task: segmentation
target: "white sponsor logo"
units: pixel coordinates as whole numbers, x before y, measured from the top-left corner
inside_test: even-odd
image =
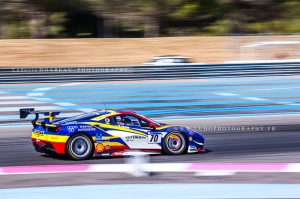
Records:
[[[73,132],[77,129],[79,128],[76,126],[67,126],[67,128],[69,132]]]
[[[129,136],[126,136],[125,139],[127,142],[130,141],[145,141],[146,139],[146,137],[145,136],[137,135],[133,135]]]
[[[95,128],[91,126],[80,126],[78,130],[79,131],[96,131],[96,128]]]

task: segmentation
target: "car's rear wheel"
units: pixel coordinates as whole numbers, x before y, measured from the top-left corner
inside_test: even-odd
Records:
[[[93,151],[93,147],[91,139],[86,135],[82,133],[81,133],[73,135],[67,142],[66,150],[68,157],[75,160],[83,160],[87,159],[91,157]]]
[[[185,152],[187,147],[187,141],[184,134],[182,132],[176,131],[172,131],[165,136],[163,144],[163,152],[169,155],[177,155],[181,154]]]

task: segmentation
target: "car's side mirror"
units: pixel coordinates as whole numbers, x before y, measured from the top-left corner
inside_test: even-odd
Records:
[[[152,123],[151,122],[149,126],[152,130],[156,130],[156,128],[154,124]]]

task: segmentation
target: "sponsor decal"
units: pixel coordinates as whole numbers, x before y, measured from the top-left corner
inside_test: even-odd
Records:
[[[98,133],[100,134],[96,133],[96,141],[102,141],[102,133]]]
[[[155,132],[149,131],[148,133],[147,140],[148,144],[156,144],[161,143],[162,138],[162,134],[159,132]]]
[[[50,136],[49,139],[52,140],[58,140],[60,138],[56,136]]]
[[[67,126],[67,130],[70,132],[75,132],[76,129],[78,129],[78,126]]]
[[[142,141],[146,140],[146,137],[145,136],[137,135],[133,135],[131,136],[126,136],[125,139],[127,141]]]
[[[189,146],[189,152],[198,152],[197,148],[194,146]]]
[[[124,156],[125,154],[125,152],[123,151],[118,151],[120,152],[115,152],[110,156]]]
[[[103,139],[102,133],[100,131],[99,135],[96,131],[95,142],[99,143],[103,143],[101,142],[106,141],[110,139]]]
[[[101,156],[110,156],[110,153],[102,153]]]
[[[178,131],[184,131],[186,129],[184,127],[180,127],[177,126],[173,127],[173,130]]]
[[[104,148],[104,145],[101,143],[97,143],[95,149],[96,147],[96,151],[99,152],[103,152]]]
[[[193,136],[194,135],[200,134],[199,133],[192,130],[193,129],[188,129],[188,133]]]
[[[92,126],[79,126],[78,131],[96,131],[96,128]]]
[[[101,131],[99,134],[96,132],[95,141],[97,143],[101,143],[111,140],[108,138],[103,138]]]
[[[105,147],[106,150],[109,150],[110,149],[110,145],[108,144],[106,144]]]

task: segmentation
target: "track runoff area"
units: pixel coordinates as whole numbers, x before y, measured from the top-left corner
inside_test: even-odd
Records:
[[[1,144],[0,171],[2,182],[8,182],[1,185],[2,188],[17,188],[12,193],[7,189],[0,190],[0,196],[12,196],[20,191],[33,194],[39,191],[52,190],[47,188],[35,189],[19,189],[17,187],[68,185],[74,185],[71,183],[45,182],[45,176],[50,179],[52,175],[57,179],[64,178],[71,179],[77,175],[89,176],[92,180],[88,182],[84,180],[75,185],[90,184],[106,184],[100,176],[106,176],[106,181],[116,183],[147,183],[152,180],[157,183],[161,181],[171,181],[172,177],[177,176],[182,187],[186,187],[188,182],[215,183],[225,178],[232,183],[241,182],[250,184],[251,180],[248,173],[258,176],[254,183],[267,183],[260,187],[276,189],[273,195],[259,195],[263,198],[296,197],[285,192],[278,193],[277,187],[264,180],[266,174],[272,179],[271,183],[296,183],[291,185],[280,185],[296,195],[297,182],[292,181],[299,171],[299,108],[297,101],[298,95],[297,91],[300,87],[298,76],[284,77],[224,79],[215,79],[203,81],[178,81],[182,94],[170,86],[175,83],[171,81],[162,83],[153,81],[147,82],[137,86],[135,82],[125,82],[120,87],[124,92],[128,87],[131,95],[127,96],[121,93],[123,99],[135,101],[129,108],[135,108],[146,114],[153,114],[153,118],[185,125],[200,130],[206,138],[207,152],[203,154],[195,154],[179,156],[164,156],[158,155],[150,156],[150,162],[135,163],[135,159],[124,164],[124,158],[115,158],[95,159],[82,162],[73,162],[60,157],[52,158],[37,154],[33,151],[30,141],[30,127],[16,120],[16,111],[20,104],[28,107],[31,102],[42,109],[52,106],[67,114],[73,114],[83,111],[79,109],[92,110],[99,106],[99,98],[88,98],[93,94],[101,96],[108,91],[101,87],[104,83],[84,83],[76,85],[63,86],[56,84],[1,85],[1,107],[3,114],[0,119],[10,118],[10,122],[1,122]],[[166,93],[160,97],[164,101],[151,103],[151,96],[145,96],[141,93],[147,93],[151,89],[152,93]],[[105,101],[116,100],[108,106],[112,108],[123,105],[117,96],[106,95]],[[20,185],[17,180],[35,178],[40,184],[31,183]],[[67,190],[78,189],[78,187],[53,187],[53,192],[57,189]],[[248,193],[258,188],[257,184],[249,185]],[[209,189],[206,184],[189,185],[190,189],[196,186]],[[180,112],[172,103],[179,105],[185,111]],[[121,176],[133,180],[129,182],[114,175]],[[96,187],[86,186],[79,190],[88,190]],[[81,100],[75,97],[85,93],[85,97]],[[215,176],[216,181],[209,181],[208,176]],[[230,184],[226,190],[239,186]],[[115,93],[118,82],[114,82],[113,88]],[[213,195],[220,199],[229,195],[221,196]],[[188,196],[195,196],[192,190]],[[89,175],[98,176],[97,180]],[[241,194],[229,196],[241,197]],[[113,181],[109,176],[116,176]],[[241,181],[240,176],[246,177]],[[97,187],[100,191],[103,186]],[[198,102],[200,107],[195,107]]]

